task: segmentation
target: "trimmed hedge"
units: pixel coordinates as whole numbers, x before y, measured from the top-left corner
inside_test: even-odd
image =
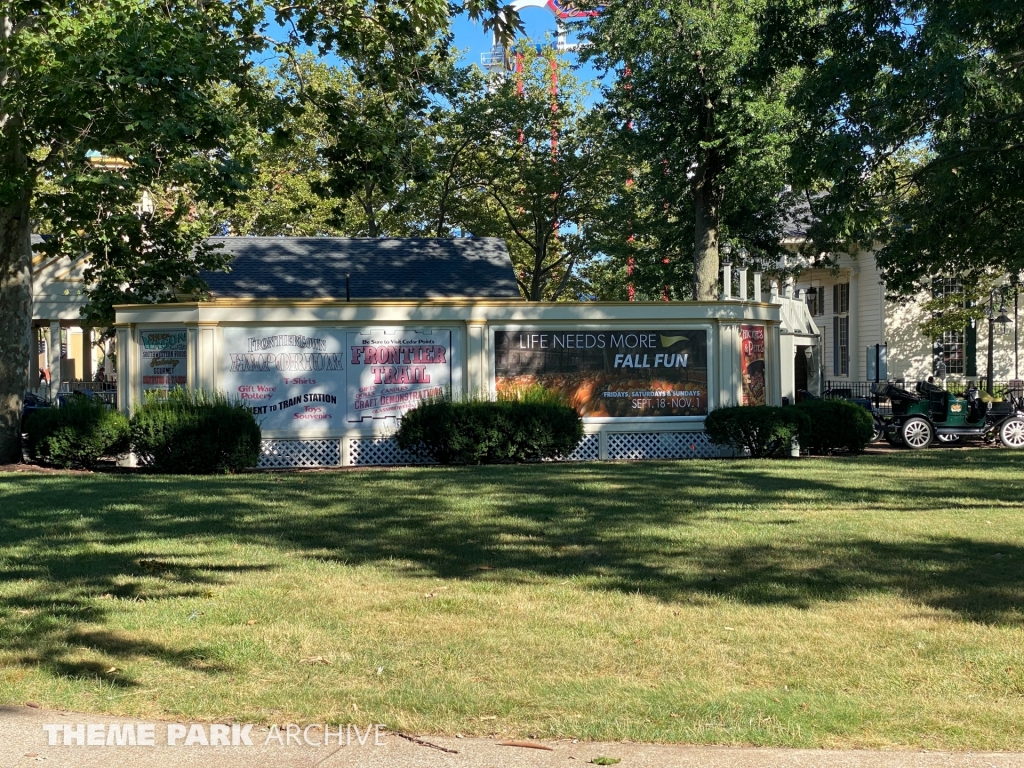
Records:
[[[874,429],[874,421],[870,412],[860,405],[843,400],[829,399],[831,400],[809,400],[798,403],[790,408],[804,414],[807,419],[807,426],[802,430],[799,437],[801,449],[813,454],[826,454],[841,450],[858,453],[871,441]]]
[[[128,449],[129,421],[124,415],[105,406],[102,402],[83,395],[71,395],[61,407],[43,408],[31,413],[25,424],[28,451],[31,458],[66,468],[78,466],[92,469],[100,458],[124,452]]]
[[[261,429],[252,413],[239,402],[230,401],[222,395],[176,389],[164,396],[149,398],[131,418],[130,427],[131,446],[141,466],[158,473],[175,474],[204,474],[234,472],[256,465],[260,454]]]
[[[431,458],[442,464],[484,464],[533,461],[564,457],[572,452],[583,436],[582,420],[574,408],[543,395],[533,393],[524,400],[475,401],[455,402],[446,399],[425,402],[403,416],[396,439],[402,449]]]
[[[753,406],[732,406],[714,409],[705,419],[705,429],[712,441],[717,444],[731,447],[739,452],[748,451],[752,458],[763,458],[788,455],[793,440],[810,426],[806,415],[791,407]]]

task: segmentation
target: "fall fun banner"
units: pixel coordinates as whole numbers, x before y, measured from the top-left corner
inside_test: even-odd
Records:
[[[586,418],[619,417],[702,416],[708,413],[707,332],[702,329],[583,331],[495,331],[495,385],[498,392],[540,384],[546,388],[558,391]]]

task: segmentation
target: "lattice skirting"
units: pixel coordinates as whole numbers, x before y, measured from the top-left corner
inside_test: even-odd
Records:
[[[341,443],[339,439],[271,440],[262,440],[260,458],[257,465],[260,468],[299,468],[332,467],[341,465]]]
[[[667,459],[700,458],[716,458],[720,456],[719,447],[712,443],[705,431],[688,431],[686,432],[653,432],[643,433],[609,432],[607,436],[607,446],[608,458],[614,460]]]
[[[566,459],[568,461],[595,461],[600,459],[600,436],[597,434],[585,434],[580,442],[574,450]]]
[[[377,437],[373,438],[348,438],[349,454],[349,464],[355,466],[413,464],[428,464],[432,461],[402,450],[393,437]]]
[[[682,432],[606,432],[608,458],[614,460],[717,458],[721,453],[702,430]],[[341,439],[316,439],[294,440],[269,439],[262,442],[258,468],[311,468],[340,466],[342,462]],[[393,437],[346,438],[350,466],[384,466],[388,465],[429,464],[429,460],[401,450]],[[600,459],[600,434],[586,434],[571,455],[567,457],[566,461],[595,461]]]

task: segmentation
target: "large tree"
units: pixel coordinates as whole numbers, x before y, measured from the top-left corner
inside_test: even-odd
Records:
[[[719,244],[728,237],[769,253],[777,252],[787,206],[787,154],[796,126],[786,101],[798,74],[791,65],[773,66],[761,55],[770,42],[762,33],[761,18],[767,0],[625,0],[604,6],[591,22],[583,55],[614,75],[614,84],[605,91],[610,119],[616,124],[625,153],[632,158],[636,195],[656,238],[664,243],[661,249],[674,257],[681,242],[692,242],[692,292],[679,285],[676,292],[701,301],[718,298]],[[625,205],[623,230],[628,232],[628,218],[635,213]],[[671,277],[672,270],[657,277]]]
[[[199,270],[223,266],[223,258],[202,245],[202,217],[243,189],[247,174],[239,155],[238,112],[222,103],[225,83],[235,87],[234,98],[245,97],[251,75],[250,54],[267,43],[260,33],[268,7],[258,0],[213,0],[201,3],[148,0],[92,0],[88,2],[4,0],[0,3],[0,462],[20,460],[19,416],[28,374],[31,346],[32,222],[45,219],[51,237],[45,248],[55,254],[91,256],[86,289],[93,308],[119,299],[158,300],[179,292],[200,289]],[[446,27],[449,4],[435,0],[359,3],[343,0],[270,5],[279,20],[295,32],[292,41],[314,44],[343,56],[375,48],[380,55],[372,63],[378,80],[413,78],[418,45]],[[518,17],[494,0],[467,0],[466,7],[474,17],[489,10],[488,22],[504,37],[518,25]],[[134,216],[134,206],[144,189],[173,192],[152,215]],[[104,169],[88,159],[96,152],[117,161]]]
[[[500,236],[508,243],[523,296],[532,301],[576,296],[576,266],[584,251],[582,241],[611,193],[609,167],[603,155],[601,125],[586,105],[586,92],[564,60],[551,49],[521,41],[512,57],[519,62],[515,71],[488,83],[476,78],[475,88],[454,101],[455,109],[440,118],[434,164],[436,181],[423,219],[439,232],[459,231],[479,236]]]
[[[124,255],[122,232],[111,223],[136,201],[142,190],[162,178],[186,188],[198,199],[231,193],[238,169],[226,150],[233,128],[214,107],[214,85],[230,80],[244,87],[248,69],[245,58],[257,42],[255,28],[262,18],[262,7],[250,2],[176,3],[124,0],[85,3],[24,0],[0,2],[0,462],[20,460],[19,419],[22,395],[27,384],[31,338],[32,255],[30,241],[33,219],[44,218],[53,237],[46,245],[52,252],[76,254],[83,247],[112,256],[116,271],[126,265],[103,246],[108,243]],[[202,250],[196,255],[178,253],[161,267],[167,284],[174,286],[217,260]],[[145,222],[131,223],[138,244],[145,244],[170,221],[187,219],[188,211],[175,206]],[[44,196],[45,211],[32,210],[41,178],[60,194]],[[104,169],[88,159],[93,152],[121,160],[116,169]],[[93,274],[94,281],[110,276]]]
[[[960,275],[979,285],[985,273],[1019,275],[1024,267],[1024,8],[1017,0],[876,0],[851,4],[842,0],[775,0],[768,17],[779,38],[778,61],[801,64],[808,73],[792,100],[809,129],[796,144],[793,164],[801,181],[824,192],[813,201],[816,220],[812,233],[816,249],[830,251],[856,244],[881,246],[876,256],[891,293],[911,296],[939,275]]]

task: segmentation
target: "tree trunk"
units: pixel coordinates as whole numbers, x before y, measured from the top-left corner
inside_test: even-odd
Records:
[[[0,208],[0,463],[19,463],[22,459],[20,422],[24,395],[28,383],[32,338],[32,290],[31,257],[30,189],[24,189],[19,200]]]
[[[698,171],[693,189],[695,216],[694,280],[693,298],[697,301],[715,301],[719,299],[719,234],[722,193],[713,173],[706,166]]]
[[[357,196],[358,201],[362,207],[366,218],[366,229],[368,237],[375,238],[379,237],[379,225],[376,216],[376,211],[373,205],[373,184],[364,185],[365,196],[361,197]]]

